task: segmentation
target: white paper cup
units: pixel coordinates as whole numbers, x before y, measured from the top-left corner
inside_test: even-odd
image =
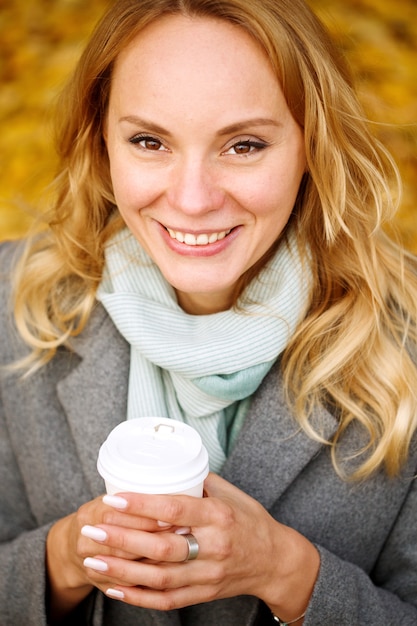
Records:
[[[184,494],[201,497],[203,492],[203,483],[209,472],[208,454],[197,431],[186,424],[169,418],[153,417],[146,417],[127,420],[121,423],[112,430],[100,449],[96,467],[105,482],[107,493],[111,495],[122,492],[150,493],[155,494]]]

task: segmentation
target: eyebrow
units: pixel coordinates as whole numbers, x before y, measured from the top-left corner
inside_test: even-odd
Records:
[[[162,134],[166,136],[171,136],[171,133],[169,131],[155,123],[145,119],[138,116],[131,115],[120,118],[119,122],[127,122],[139,126],[145,127],[148,131],[154,132],[158,134]]]
[[[218,131],[218,134],[221,136],[241,132],[245,130],[249,127],[268,126],[272,126],[279,127],[283,124],[277,120],[272,119],[268,118],[251,118],[246,120],[229,125]]]
[[[245,130],[249,127],[268,126],[273,126],[278,127],[282,126],[281,122],[268,118],[256,117],[258,118],[252,118],[231,124],[219,130],[217,134],[220,136],[241,132]],[[172,134],[166,129],[155,123],[135,115],[131,115],[120,118],[119,122],[126,122],[144,127],[150,131],[170,137]]]

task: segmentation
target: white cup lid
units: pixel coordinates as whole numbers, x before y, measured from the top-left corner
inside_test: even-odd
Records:
[[[114,428],[100,448],[97,464],[97,469],[106,482],[112,484],[122,491],[128,491],[142,493],[171,493],[182,492],[204,481],[209,471],[207,452],[197,431],[186,424],[169,418],[153,417],[145,417],[124,421]]]

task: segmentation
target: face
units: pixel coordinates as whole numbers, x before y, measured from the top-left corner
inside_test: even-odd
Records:
[[[142,31],[118,57],[114,70],[106,126],[106,141],[110,162],[112,183],[118,208],[126,224],[176,291],[179,303],[188,313],[205,314],[225,310],[231,305],[233,292],[239,278],[263,256],[284,229],[293,208],[305,166],[305,158],[302,132],[291,115],[278,82],[263,52],[245,31],[227,22],[212,19],[169,16],[160,19]]]

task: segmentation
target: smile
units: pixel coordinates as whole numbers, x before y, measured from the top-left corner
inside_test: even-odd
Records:
[[[187,245],[196,246],[202,246],[215,243],[216,242],[223,239],[230,233],[232,229],[230,229],[223,231],[211,233],[203,233],[196,235],[188,233],[177,231],[167,228],[167,230],[171,238],[176,240]]]

